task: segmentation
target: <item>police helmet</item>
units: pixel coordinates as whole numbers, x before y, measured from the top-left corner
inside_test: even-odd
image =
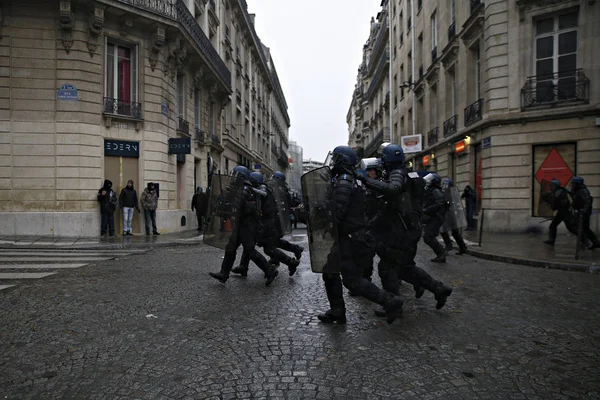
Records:
[[[244,166],[237,166],[233,169],[232,173],[232,177],[240,177],[245,180],[248,180],[250,176],[250,171]]]
[[[448,178],[446,178],[443,183],[443,187],[446,188],[450,188],[454,186],[454,183],[452,179]]]
[[[332,162],[334,167],[344,167],[353,168],[357,164],[358,158],[356,152],[352,148],[348,146],[343,145],[335,147],[332,153]]]
[[[550,182],[554,187],[559,188],[561,186],[560,181],[559,181],[555,178]]]
[[[571,183],[576,185],[580,185],[584,183],[584,179],[582,177],[576,176],[572,178]]]
[[[285,174],[279,171],[275,171],[272,176],[272,179],[278,179],[284,181],[286,180],[286,178]]]
[[[252,172],[249,177],[250,182],[254,185],[258,185],[257,186],[263,183],[264,179],[262,173],[258,172]]]
[[[383,165],[387,168],[393,167],[397,167],[403,165],[405,161],[405,156],[402,147],[396,144],[390,144],[382,150],[382,158],[381,158]]]
[[[441,184],[441,178],[437,173],[433,172],[425,176],[424,180],[426,181],[428,185],[433,186],[440,186]]]

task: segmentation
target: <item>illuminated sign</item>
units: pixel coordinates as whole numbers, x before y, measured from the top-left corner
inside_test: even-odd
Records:
[[[424,155],[422,162],[423,160],[423,166],[427,166],[429,165],[430,157],[431,156],[427,155],[425,157]]]
[[[465,140],[461,140],[455,144],[455,153],[458,154],[463,153],[466,147],[466,145]]]

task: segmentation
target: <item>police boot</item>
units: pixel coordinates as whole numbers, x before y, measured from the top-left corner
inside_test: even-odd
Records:
[[[550,246],[554,246],[555,242],[554,240],[547,240],[542,243],[549,245]]]
[[[269,259],[268,261],[270,265],[275,266],[273,267],[278,267],[280,264],[280,262],[276,260],[273,259]]]
[[[436,305],[436,309],[441,309],[445,304],[447,299],[451,294],[453,290],[453,289],[447,286],[440,282],[436,287],[436,288],[434,292],[435,298],[437,302]]]
[[[240,274],[242,277],[246,277],[248,272],[248,268],[243,267],[240,265],[238,265],[231,270],[232,273]]]
[[[420,298],[422,297],[425,291],[425,289],[424,287],[419,285],[420,286],[413,286],[415,293],[415,298],[419,299]]]
[[[295,249],[294,254],[297,260],[300,260],[303,252],[304,250],[304,248],[300,246],[296,246],[296,251]]]
[[[445,248],[446,252],[449,252],[453,250],[453,246],[452,243],[450,243],[446,245]]]
[[[446,255],[447,255],[446,251],[442,251],[438,256],[433,259],[431,259],[431,262],[438,263],[446,263]]]
[[[375,309],[374,311],[374,315],[381,318],[386,317],[387,317],[387,314],[384,308],[379,308],[381,309]]]
[[[269,287],[279,273],[279,271],[274,267],[272,267],[270,271],[266,276],[266,279],[265,286]]]
[[[396,319],[402,315],[403,301],[399,296],[395,296],[391,294],[386,292],[384,301],[382,305],[385,310],[388,324],[392,324]]]
[[[457,253],[457,255],[462,255],[466,253],[467,251],[466,245],[465,247],[461,247]]]
[[[296,259],[290,258],[286,264],[288,265],[289,272],[289,276],[293,276],[295,274],[300,263],[300,261]]]
[[[346,324],[345,310],[337,310],[335,311],[331,309],[323,313],[316,316],[321,322],[329,324],[335,324],[333,323],[342,324]]]
[[[228,276],[220,272],[216,273],[210,272],[209,275],[220,282],[224,284],[225,284],[228,279]]]

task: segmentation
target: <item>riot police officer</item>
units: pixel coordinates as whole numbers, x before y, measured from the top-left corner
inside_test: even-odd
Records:
[[[577,235],[577,228],[575,218],[572,211],[568,191],[560,185],[560,181],[553,179],[550,183],[550,192],[544,194],[542,199],[549,204],[553,211],[557,211],[549,227],[549,238],[544,243],[554,247],[557,235],[557,229],[561,222],[564,222],[567,229]]]
[[[582,237],[587,238],[591,243],[588,249],[600,248],[600,241],[590,227],[590,221],[592,212],[593,198],[588,189],[584,183],[584,178],[577,176],[572,178],[571,183],[571,193],[573,200],[573,207],[577,212],[581,213],[582,223]]]
[[[283,236],[278,216],[278,211],[274,196],[270,188],[264,182],[263,175],[259,172],[252,172],[250,175],[250,180],[255,192],[261,199],[261,213],[257,238],[257,245],[263,247],[265,254],[275,261],[280,262],[288,266],[290,277],[295,274],[300,261],[290,257],[276,248],[279,237]],[[241,260],[240,265],[232,269],[231,272],[247,276],[250,259],[250,255],[244,250]]]
[[[332,153],[331,201],[333,202],[335,219],[337,230],[337,240],[327,264],[324,269],[323,278],[331,309],[317,316],[319,320],[325,323],[346,323],[342,284],[350,291],[356,294],[381,305],[385,309],[388,323],[392,323],[396,318],[397,314],[401,313],[403,302],[401,298],[381,289],[371,282],[361,277],[364,264],[372,261],[372,244],[368,241],[365,213],[364,191],[356,177],[354,168],[357,163],[357,154],[350,146],[337,146]],[[340,265],[332,265],[338,261]],[[341,269],[341,278],[338,272]]]
[[[244,180],[242,200],[238,206],[241,213],[237,228],[229,239],[225,251],[225,255],[221,266],[221,270],[217,273],[209,273],[209,275],[222,283],[226,283],[236,258],[237,250],[241,244],[244,250],[249,256],[252,261],[264,272],[266,280],[266,286],[270,285],[278,274],[277,269],[269,264],[264,256],[255,249],[255,244],[258,227],[260,201],[249,180],[250,176],[250,172],[245,166],[236,166],[233,171],[234,177],[237,176]]]
[[[447,211],[445,221],[440,232],[446,247],[446,252],[452,250],[452,242],[450,239],[449,230],[459,247],[458,255],[466,254],[467,248],[459,228],[463,228],[466,227],[466,219],[458,193],[456,190],[456,196],[452,196],[454,186],[454,182],[449,178],[444,180],[443,192],[446,203],[451,208]],[[455,215],[458,213],[462,214],[459,216]],[[462,220],[465,224],[461,225]]]
[[[300,259],[305,248],[296,244],[291,243],[283,238],[283,233],[278,239],[276,243],[276,247],[286,251],[294,253],[296,259],[300,260]],[[272,176],[272,180],[278,180],[286,182],[285,174],[279,171],[275,171]],[[288,207],[292,207],[292,199],[288,185],[286,184],[286,191],[287,203]]]
[[[383,196],[377,192],[365,186],[365,216],[367,220],[367,224],[370,226],[372,222],[376,219],[384,204]],[[369,178],[377,180],[383,180],[383,168],[379,159],[369,159],[365,166],[365,169]],[[373,271],[373,262],[364,265],[363,276],[366,279],[371,280]],[[375,257],[375,248],[373,248],[372,257]],[[354,292],[349,294],[354,295]]]
[[[437,241],[437,237],[444,222],[447,209],[444,195],[441,189],[441,177],[436,173],[431,173],[424,178],[427,183],[425,191],[423,215],[423,223],[425,226],[423,230],[423,241],[432,248],[436,255],[432,262],[441,263],[446,263],[446,252],[443,246]]]
[[[417,289],[416,298],[421,297],[424,288],[434,294],[437,302],[436,308],[441,309],[452,292],[451,288],[434,279],[422,269],[416,266],[414,259],[417,252],[417,246],[421,236],[421,220],[423,209],[423,200],[424,182],[417,172],[409,172],[405,165],[405,158],[402,146],[390,144],[382,150],[382,160],[386,173],[386,179],[381,181],[368,178],[359,178],[370,189],[383,195],[385,202],[383,210],[373,223],[371,227],[378,243],[377,252],[380,258],[379,273],[384,289],[395,294],[399,293],[400,279],[410,283]]]

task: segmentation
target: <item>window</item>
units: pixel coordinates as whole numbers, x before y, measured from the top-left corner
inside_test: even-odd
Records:
[[[431,17],[432,38],[432,50],[436,49],[437,47],[437,20],[436,13],[434,13]]]
[[[106,38],[106,43],[105,63],[106,67],[105,74],[105,112],[129,116],[137,118],[141,118],[141,107],[137,104],[138,98],[138,79],[137,56],[137,46],[126,46],[112,42]]]
[[[196,89],[194,93],[194,125],[196,129],[200,129],[200,115],[201,117],[200,108],[200,90]]]
[[[398,86],[397,79],[397,75],[394,75],[394,82],[393,80],[394,84],[393,89],[395,90]],[[395,95],[394,100],[394,106],[398,105],[397,104],[397,95]]]
[[[211,135],[215,135],[215,103],[213,102],[210,103],[209,115],[210,133]]]
[[[475,88],[476,92],[475,95],[476,95],[475,99],[478,100],[481,98],[481,77],[480,54],[480,45],[481,44],[477,43],[474,50],[475,56]]]
[[[537,102],[552,101],[557,94],[559,98],[572,96],[576,86],[577,50],[577,35],[578,13],[574,12],[543,19],[536,21],[535,58],[536,92]]]
[[[454,24],[455,22],[456,13],[455,8],[455,0],[450,0],[450,25]]]
[[[438,115],[438,105],[437,88],[436,86],[432,86],[430,92],[430,119],[431,117],[430,125],[430,129],[434,129],[437,125]]]
[[[422,7],[422,0],[418,0],[418,11],[420,11]]]
[[[177,78],[177,85],[178,107],[178,114],[179,118],[184,119],[185,119],[185,94],[184,79],[184,75],[178,75]]]
[[[401,82],[400,91],[400,98],[403,99],[404,97],[404,81]],[[404,74],[404,68],[403,63],[400,67],[400,74],[401,80],[403,80],[405,75]]]

